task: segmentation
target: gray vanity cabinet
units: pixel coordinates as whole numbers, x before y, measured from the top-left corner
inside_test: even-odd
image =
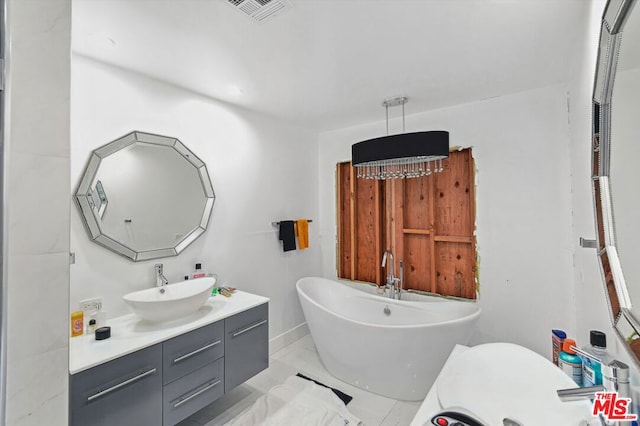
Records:
[[[268,344],[268,304],[263,304],[225,319],[225,391],[226,393],[268,367],[269,363]]]
[[[70,376],[70,425],[75,426],[167,426],[174,425],[219,398],[224,394],[268,367],[268,302],[248,310],[149,347]]]
[[[70,424],[74,426],[143,425],[162,425],[162,345],[158,344],[70,376]]]

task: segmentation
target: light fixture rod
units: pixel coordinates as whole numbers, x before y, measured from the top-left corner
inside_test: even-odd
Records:
[[[382,104],[385,108],[386,112],[386,123],[387,137],[389,134],[389,107],[402,106],[402,129],[403,133],[406,133],[405,116],[405,109],[404,105],[408,102],[408,97],[403,96],[396,97],[390,98],[383,100]]]
[[[384,104],[386,112],[386,131],[387,137],[389,134],[389,115],[388,110],[389,106],[388,104]]]
[[[406,133],[405,122],[405,102],[403,102],[402,105],[402,125],[403,133]]]

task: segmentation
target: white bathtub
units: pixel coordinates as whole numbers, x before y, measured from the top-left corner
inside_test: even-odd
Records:
[[[450,300],[436,297],[424,297],[424,301],[398,301],[368,293],[328,279],[313,277],[299,279],[296,285],[299,297],[310,332],[323,364],[331,374],[344,381],[365,390],[396,399],[414,401],[423,400],[455,344],[467,344],[481,310],[476,303]],[[385,314],[385,307],[389,307],[390,315]]]

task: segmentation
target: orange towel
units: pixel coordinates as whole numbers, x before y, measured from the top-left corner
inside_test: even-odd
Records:
[[[304,219],[298,219],[296,222],[297,227],[298,245],[298,249],[305,249],[309,247],[308,223],[308,220]]]

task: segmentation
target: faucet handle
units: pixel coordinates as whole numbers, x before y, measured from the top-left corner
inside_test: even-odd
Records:
[[[609,363],[602,365],[602,372],[605,377],[618,383],[623,382],[629,382],[629,367],[626,363],[616,360],[614,360]]]
[[[159,264],[155,264],[154,267],[156,271],[161,272],[163,271],[163,264],[161,263],[157,263]]]

